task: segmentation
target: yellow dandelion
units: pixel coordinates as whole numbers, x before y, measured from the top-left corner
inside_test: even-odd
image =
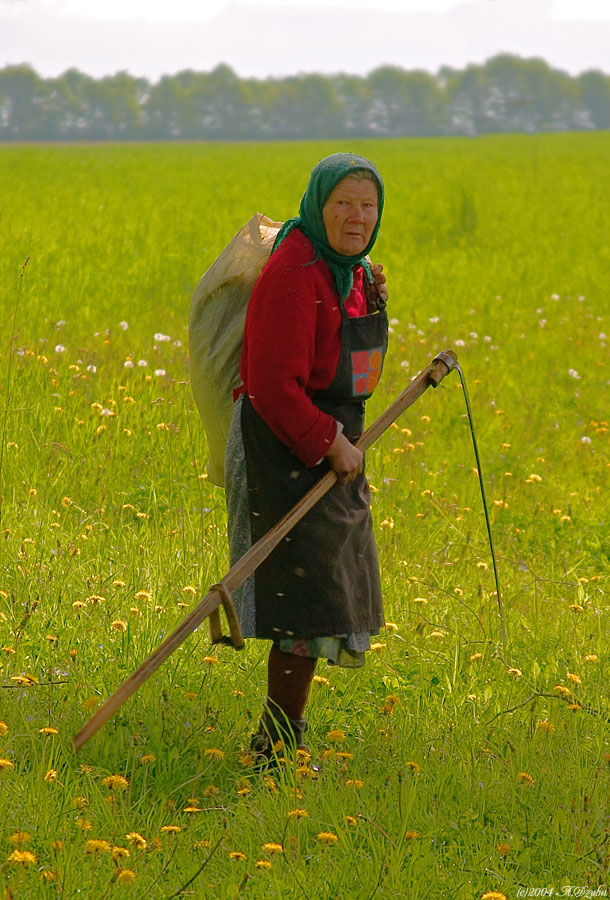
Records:
[[[276,854],[284,853],[284,848],[282,844],[278,843],[270,842],[265,842],[261,847],[262,851],[271,855]]]
[[[585,609],[582,605],[575,603],[573,603],[569,605],[569,609],[573,611],[574,612],[581,612]]]
[[[62,840],[54,840],[52,841],[51,842],[51,848],[57,852],[59,852],[63,851],[63,849],[64,845]]]
[[[51,882],[55,880],[57,876],[53,870],[45,869],[40,872],[40,876],[43,880]]]
[[[32,675],[26,674],[22,674],[24,675],[11,676],[11,680],[16,682],[17,684],[26,685],[37,685],[40,683],[38,678]]]
[[[131,832],[126,834],[125,836],[129,844],[133,846],[137,849],[142,850],[146,849],[147,845],[147,840],[139,833],[135,832]]]
[[[135,599],[141,599],[152,600],[152,596],[153,596],[151,592],[146,590],[142,590],[135,593]]]
[[[567,672],[566,677],[566,679],[576,684],[581,684],[581,680],[580,676],[575,673],[573,673]]]
[[[35,853],[26,850],[22,851],[18,850],[14,850],[9,856],[7,862],[22,866],[35,865],[37,862],[37,857]]]
[[[0,758],[0,771],[9,771],[14,769],[15,765],[12,761],[4,758]]]
[[[117,881],[122,884],[131,884],[135,880],[136,876],[132,869],[124,868],[118,868],[117,871]]]
[[[358,789],[362,788],[364,782],[360,779],[346,779],[346,786],[351,787]]]
[[[508,900],[505,894],[497,891],[488,891],[481,895],[480,900]]]
[[[204,751],[204,755],[214,760],[223,760],[225,756],[225,752],[219,748],[212,747],[208,748]]]
[[[8,733],[9,729],[8,725],[3,721],[0,721],[0,737],[4,736]]]
[[[317,840],[321,843],[329,845],[333,845],[337,843],[338,839],[337,835],[331,832],[321,831],[316,836]]]
[[[370,645],[370,650],[374,652],[378,652],[384,649],[386,645],[383,643],[379,642],[375,642]]]
[[[197,813],[202,811],[203,810],[199,807],[193,804],[189,805],[188,805],[182,810],[186,813]]]
[[[111,629],[117,632],[122,633],[126,632],[128,627],[128,622],[124,620],[120,620],[116,619],[111,624]]]
[[[598,661],[598,659],[597,655],[593,654],[589,654],[584,657],[585,662],[594,663]]]
[[[351,815],[346,815],[345,818],[346,824],[350,826],[355,826],[359,823],[356,817]]]
[[[518,772],[516,776],[519,783],[531,787],[534,783],[534,779],[532,775],[526,772]]]
[[[118,860],[124,858],[128,858],[132,855],[128,848],[119,846],[113,846],[111,855],[113,860]]]
[[[287,817],[297,819],[304,818],[308,818],[309,814],[307,810],[303,808],[295,808],[287,812]]]
[[[539,721],[537,726],[540,731],[543,731],[548,733],[552,733],[556,730],[555,725],[547,720]]]
[[[338,729],[333,729],[327,732],[326,737],[330,742],[336,743],[341,742],[346,740],[346,735],[342,730]]]
[[[59,733],[57,729],[53,727],[49,726],[44,727],[39,729],[39,733],[48,736],[52,735],[56,735]]]
[[[84,832],[92,830],[92,825],[91,821],[85,818],[80,817],[76,819],[75,823],[78,828]]]
[[[511,849],[510,844],[506,843],[498,843],[495,848],[497,855],[504,856],[508,855]]]
[[[86,841],[85,847],[86,853],[91,854],[105,853],[112,854],[112,846],[107,840],[91,839]]]
[[[182,588],[183,593],[184,593],[190,596],[194,596],[197,592],[195,587],[190,585],[187,585]]]
[[[184,694],[184,698],[191,702],[197,699],[197,693],[193,692],[185,692]]]
[[[118,588],[122,588],[126,586],[126,583],[122,580],[117,579],[112,582],[113,586]]]
[[[147,765],[152,764],[156,762],[156,754],[144,754],[139,761],[143,765]]]
[[[398,630],[398,626],[396,623],[392,622],[384,622],[384,627],[388,630],[393,632],[397,632]]]
[[[32,837],[30,833],[26,831],[17,830],[10,835],[8,839],[10,844],[18,845],[28,843]]]
[[[413,840],[419,837],[420,833],[418,831],[412,830],[408,830],[410,831],[406,831],[404,836],[406,841],[407,840]]]
[[[204,656],[202,660],[202,662],[203,662],[209,665],[215,665],[220,663],[220,659],[218,657],[214,656]]]
[[[126,791],[129,786],[129,781],[124,776],[117,774],[112,774],[102,779],[102,783],[111,790]]]
[[[210,847],[210,841],[205,839],[204,839],[196,841],[193,845],[193,849],[206,849]]]
[[[319,685],[330,686],[330,682],[328,678],[320,675],[313,675],[313,683]]]
[[[415,603],[424,605],[428,603],[428,599],[426,598],[421,597],[417,597],[413,599],[414,604]]]
[[[507,674],[517,678],[522,676],[522,671],[519,669],[515,667],[508,667],[507,670]]]
[[[476,652],[472,654],[471,654],[469,658],[472,662],[478,661],[483,658],[483,654],[480,652]]]
[[[572,691],[571,693],[570,689],[563,685],[559,684],[554,686],[554,691],[558,694],[563,697],[567,697],[571,696]]]
[[[420,765],[413,761],[407,761],[405,764],[407,768],[411,770],[412,772],[417,773],[421,771],[421,769]]]
[[[264,859],[260,859],[255,862],[255,868],[260,869],[264,869],[268,870],[272,869],[272,865],[271,861]]]
[[[168,834],[179,834],[182,830],[182,826],[176,825],[166,825],[161,827],[161,832]]]
[[[572,711],[576,712],[582,709],[582,705],[578,703],[570,703],[567,708]]]
[[[203,792],[204,797],[209,798],[216,796],[220,793],[219,788],[215,785],[211,784],[206,787]]]
[[[228,858],[232,861],[244,861],[247,859],[247,855],[241,851],[229,851]]]

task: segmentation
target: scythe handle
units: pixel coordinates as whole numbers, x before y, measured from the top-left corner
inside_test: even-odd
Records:
[[[108,721],[123,704],[203,621],[222,604],[224,591],[232,592],[244,582],[269,555],[281,540],[330,489],[337,481],[336,473],[331,470],[325,474],[275,526],[254,544],[230,570],[218,586],[214,586],[165,640],[119,687],[105,702],[73,739],[72,746],[78,751],[100,727]],[[449,350],[438,354],[431,363],[420,372],[376,421],[363,434],[355,446],[364,451],[369,448],[388,427],[432,385],[436,387],[455,365],[458,359],[453,351]]]

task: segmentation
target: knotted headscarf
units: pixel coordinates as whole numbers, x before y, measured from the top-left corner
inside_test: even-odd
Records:
[[[315,259],[321,258],[328,264],[341,302],[348,297],[353,285],[353,267],[361,263],[370,282],[374,279],[369,264],[365,258],[375,243],[380,224],[384,201],[384,187],[382,178],[376,167],[367,158],[351,153],[336,153],[321,160],[312,171],[306,191],[302,198],[298,216],[287,220],[278,233],[272,252],[276,250],[285,238],[295,227],[299,227],[313,245],[316,253]],[[332,191],[341,180],[356,170],[365,170],[371,172],[377,185],[378,199],[378,218],[369,242],[362,252],[354,256],[347,256],[334,251],[329,243],[323,218],[323,209]]]

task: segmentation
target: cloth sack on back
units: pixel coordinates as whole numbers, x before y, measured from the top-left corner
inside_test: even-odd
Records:
[[[224,455],[233,407],[232,391],[241,384],[239,369],[246,311],[251,291],[268,258],[282,223],[274,221],[257,212],[237,233],[200,279],[192,297],[189,325],[190,380],[193,393],[207,437],[209,454],[207,469],[209,480],[218,485],[224,485]]]

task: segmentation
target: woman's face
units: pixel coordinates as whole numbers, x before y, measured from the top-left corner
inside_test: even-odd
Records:
[[[335,187],[329,196],[323,208],[323,219],[329,244],[335,252],[348,256],[355,256],[362,252],[369,242],[378,219],[378,196],[375,182],[367,179],[359,180],[347,175]]]

